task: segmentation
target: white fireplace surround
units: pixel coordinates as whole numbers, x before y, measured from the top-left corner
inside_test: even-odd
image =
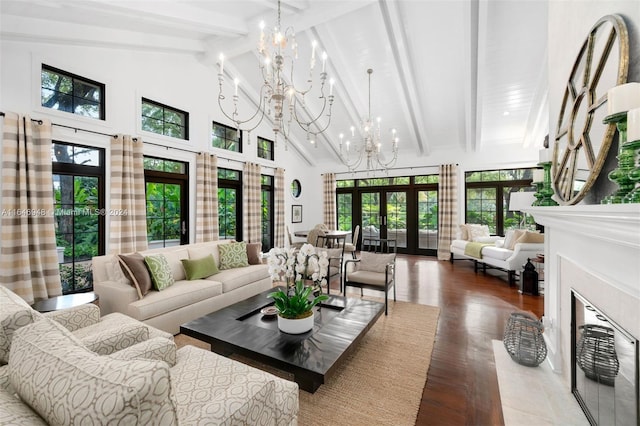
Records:
[[[550,207],[530,207],[525,212],[532,214],[536,221],[545,227],[545,290],[544,311],[545,339],[548,349],[548,360],[555,373],[561,373],[566,386],[570,389],[571,335],[571,289],[576,290],[620,326],[640,340],[640,204],[624,204],[620,205],[585,205]]]

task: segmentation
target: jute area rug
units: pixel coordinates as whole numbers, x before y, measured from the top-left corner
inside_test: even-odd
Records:
[[[439,316],[439,308],[430,306],[390,301],[388,317],[383,314],[332,378],[313,394],[300,390],[300,405],[298,422],[301,426],[314,425],[414,425],[426,380]],[[207,344],[179,334],[175,339],[178,346],[190,344],[209,349]],[[287,378],[287,373],[279,374],[271,369],[265,368],[269,372]]]

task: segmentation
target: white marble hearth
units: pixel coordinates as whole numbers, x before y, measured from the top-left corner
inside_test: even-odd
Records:
[[[543,322],[545,326],[544,336],[548,351],[548,363],[560,380],[562,391],[571,394],[571,290],[576,291],[636,339],[640,339],[640,203],[619,205],[587,205],[548,207],[532,207],[527,210],[545,229],[545,305]]]

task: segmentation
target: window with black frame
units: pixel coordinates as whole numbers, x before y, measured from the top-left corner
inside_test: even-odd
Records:
[[[52,145],[52,162],[55,232],[63,294],[89,291],[93,290],[92,257],[104,254],[105,228],[105,184],[104,149],[64,143],[55,141]]]
[[[41,104],[43,107],[101,120],[105,120],[105,85],[101,83],[55,68],[42,63],[41,74]]]
[[[141,111],[142,115],[141,120],[142,130],[162,135],[185,140],[189,140],[189,130],[188,126],[189,116],[188,112],[183,111],[173,107],[154,101],[142,97]]]
[[[274,179],[273,176],[263,175],[261,177],[261,207],[262,211],[261,216],[262,240],[262,251],[266,252],[273,248],[274,242],[274,198],[273,183]]]
[[[222,168],[218,168],[218,203],[219,239],[234,239],[238,241],[242,241],[242,184],[241,177],[242,173],[240,171]]]
[[[236,129],[219,123],[213,122],[212,125],[211,142],[213,147],[241,153],[242,151],[242,132]]]
[[[178,161],[152,157],[144,157],[146,196],[147,228],[147,237],[150,248],[156,248],[184,244],[188,244],[188,187],[189,179],[187,163]]]
[[[257,154],[259,158],[261,158],[272,161],[274,160],[274,142],[270,140],[265,139],[261,137],[257,137]]]
[[[519,227],[524,218],[524,213],[520,211],[511,211],[508,206],[512,193],[535,190],[532,186],[533,168],[519,169],[487,170],[466,172],[465,176],[466,190],[465,223],[470,223],[488,225],[490,232],[496,235],[503,235],[507,230]],[[528,226],[536,226],[531,216],[526,218]]]

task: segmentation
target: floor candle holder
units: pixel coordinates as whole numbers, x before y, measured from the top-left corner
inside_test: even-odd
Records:
[[[629,178],[629,174],[634,168],[635,157],[634,150],[627,142],[627,111],[606,116],[603,121],[606,124],[615,123],[619,133],[618,144],[619,142],[619,152],[617,156],[618,162],[618,166],[608,174],[608,179],[618,185],[618,190],[603,199],[600,204],[620,204],[625,203],[625,197],[634,189],[635,183]]]

